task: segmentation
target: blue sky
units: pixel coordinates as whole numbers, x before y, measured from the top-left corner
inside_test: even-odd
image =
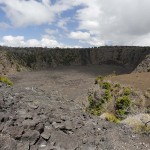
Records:
[[[150,10],[149,8],[150,4],[150,0],[128,0],[124,1],[118,0],[55,0],[0,0],[0,45],[14,46],[25,47],[31,46],[42,47],[90,47],[108,45],[126,45],[133,46],[131,45],[142,46],[150,46],[150,16],[149,18]]]

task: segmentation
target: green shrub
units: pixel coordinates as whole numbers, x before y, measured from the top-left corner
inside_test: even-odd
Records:
[[[103,98],[104,100],[104,102],[108,102],[111,98],[111,92],[109,90],[105,90],[105,93]]]
[[[124,118],[128,113],[127,109],[130,108],[131,102],[130,98],[127,96],[121,96],[123,97],[119,97],[116,101],[116,115],[120,118]]]
[[[101,109],[99,105],[99,108],[97,104],[97,107],[91,108],[88,109],[88,111],[90,114],[98,116],[102,113],[103,109],[102,107]]]
[[[125,118],[126,114],[126,111],[122,109],[118,109],[117,111],[116,109],[116,113],[117,117],[122,119]]]
[[[90,96],[89,94],[88,99],[90,106],[94,105],[93,104],[93,98],[91,94]]]
[[[110,90],[111,88],[111,84],[109,82],[105,82],[102,84],[102,88],[105,89]]]
[[[119,97],[116,102],[116,108],[119,109],[126,109],[130,106],[131,102],[131,101],[128,96],[121,96],[123,97]]]
[[[7,85],[12,86],[13,84],[11,80],[4,76],[0,76],[0,82],[7,84]]]
[[[102,104],[103,104],[101,100],[100,100],[97,102],[93,100],[93,96],[91,95],[88,96],[89,106],[86,110],[87,111],[91,114],[94,115],[98,115],[96,116],[100,115],[103,109]]]
[[[97,101],[94,101],[93,96],[91,95],[88,96],[89,106],[87,109],[87,111],[93,115],[99,115],[103,112],[104,108],[103,109],[103,104],[107,103],[111,98],[111,94],[109,90],[105,90],[104,96]]]
[[[123,93],[126,97],[127,96],[131,94],[131,89],[129,87],[125,87],[123,91]]]

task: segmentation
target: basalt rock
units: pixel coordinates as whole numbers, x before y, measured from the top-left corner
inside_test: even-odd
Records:
[[[15,87],[11,88],[4,85],[0,87],[0,92],[4,100],[2,106],[3,109],[0,109],[0,150],[82,150],[86,149],[93,150],[99,150],[114,149],[118,150],[123,149],[132,149],[137,150],[139,149],[146,150],[150,148],[149,142],[140,142],[145,138],[149,139],[149,135],[141,136],[143,135],[137,135],[133,133],[125,126],[118,125],[102,120],[98,117],[95,117],[88,114],[79,106],[77,101],[72,101],[66,100],[58,94],[60,100],[58,101],[53,98],[51,100],[51,95],[41,94],[41,91],[37,88],[33,91],[28,92],[25,88],[20,89]],[[38,99],[35,99],[39,107],[36,109],[33,108],[29,109],[28,100],[38,97],[40,96],[42,100]],[[10,96],[15,97],[11,101],[15,104],[9,105],[7,101],[10,101]],[[49,97],[48,101],[44,101],[45,96]],[[51,104],[48,107],[47,103]],[[15,95],[17,95],[17,99],[16,100]]]

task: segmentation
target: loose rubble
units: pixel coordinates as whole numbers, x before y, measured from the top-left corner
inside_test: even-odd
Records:
[[[84,112],[83,108],[79,106],[77,102],[75,101],[66,100],[58,94],[59,100],[56,93],[46,94],[38,88],[15,88],[7,86],[4,84],[0,83],[0,150],[119,150],[123,149],[134,150],[139,149],[146,150],[150,149],[150,135],[139,135],[135,134],[128,128],[123,125],[116,124],[105,121],[97,117],[92,116]]]

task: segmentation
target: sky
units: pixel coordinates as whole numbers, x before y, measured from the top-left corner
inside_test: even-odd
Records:
[[[74,48],[83,47],[96,47],[108,45],[131,46],[150,46],[150,0],[0,0],[0,45],[16,47],[76,47]]]

